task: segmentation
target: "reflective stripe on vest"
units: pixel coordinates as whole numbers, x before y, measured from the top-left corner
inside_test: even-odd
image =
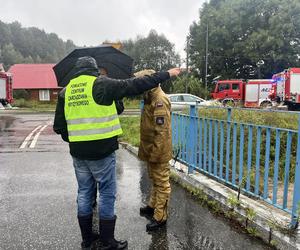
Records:
[[[111,106],[99,105],[94,101],[92,94],[93,83],[96,77],[92,76],[82,75],[73,79],[72,79],[66,88],[65,99],[65,107],[64,107],[67,124],[68,133],[70,142],[89,141],[110,138],[122,134],[122,131],[117,113],[116,107],[114,101]]]

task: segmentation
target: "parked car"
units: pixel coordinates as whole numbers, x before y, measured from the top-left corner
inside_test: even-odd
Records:
[[[185,108],[189,108],[189,105],[203,105],[207,106],[209,101],[207,101],[197,96],[189,94],[181,93],[177,93],[179,94],[169,94],[168,96],[170,100],[171,104],[171,107],[173,111],[187,109]]]

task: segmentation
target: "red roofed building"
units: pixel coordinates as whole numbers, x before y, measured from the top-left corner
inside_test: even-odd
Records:
[[[18,90],[25,90],[28,92],[30,100],[45,101],[56,101],[58,93],[62,87],[58,87],[55,75],[53,69],[52,69],[55,64],[16,64],[11,66],[9,70],[13,77],[13,81],[12,85],[13,91]]]

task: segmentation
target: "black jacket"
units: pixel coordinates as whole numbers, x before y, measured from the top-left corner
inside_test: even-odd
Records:
[[[97,77],[93,86],[93,97],[96,103],[100,105],[111,105],[114,100],[119,114],[122,109],[122,103],[116,102],[124,97],[139,95],[146,91],[158,86],[158,84],[168,80],[170,77],[168,72],[160,72],[152,75],[139,78],[132,78],[124,80],[119,80],[101,76]],[[117,136],[111,138],[99,140],[79,142],[69,142],[70,154],[77,158],[87,160],[98,160],[107,156],[118,149],[118,145]],[[56,108],[53,128],[56,133],[61,135],[62,139],[68,142],[68,134],[64,111],[65,93],[65,87],[59,94]],[[83,71],[81,70],[80,74],[97,76],[98,72],[89,70]],[[78,74],[74,76],[75,78]]]

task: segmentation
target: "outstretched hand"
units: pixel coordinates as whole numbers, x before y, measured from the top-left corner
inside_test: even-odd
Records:
[[[168,72],[170,76],[170,77],[177,76],[184,71],[186,71],[182,68],[176,67],[178,68],[173,68],[168,70]]]

